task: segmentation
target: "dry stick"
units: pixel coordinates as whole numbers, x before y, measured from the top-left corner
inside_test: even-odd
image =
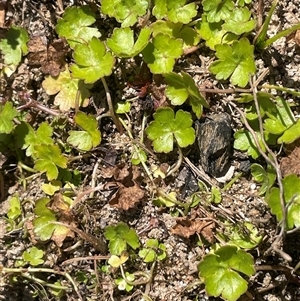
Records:
[[[98,159],[94,166],[92,174],[91,184],[91,188],[95,188],[96,184],[97,171],[100,163],[101,159]],[[93,198],[94,196],[94,192],[96,191],[92,191],[89,196],[89,198]]]
[[[99,185],[93,188],[90,188],[78,194],[73,203],[71,204],[70,209],[74,208],[80,201],[81,203],[81,201],[84,196],[89,194],[95,191],[97,191],[103,189],[104,189],[105,185],[104,184],[100,184],[102,185]]]
[[[106,251],[106,244],[100,239],[75,227],[69,224],[54,221],[50,223],[62,226],[67,228],[76,233],[83,239],[87,241],[92,244],[95,249],[96,250],[102,253],[105,253]]]
[[[115,114],[114,110],[110,93],[108,86],[106,82],[105,78],[101,78],[102,83],[104,87],[106,93],[106,97],[109,110],[109,114],[116,126],[118,131],[121,133],[123,132],[122,127],[118,119]]]
[[[60,112],[49,108],[39,103],[35,100],[33,98],[29,97],[24,99],[28,102],[27,103],[18,107],[17,110],[22,110],[26,108],[31,108],[38,109],[44,112],[57,117],[61,116],[61,114]],[[73,124],[74,122],[74,120],[70,118],[67,118],[70,123]]]
[[[227,94],[240,93],[251,93],[252,91],[252,89],[243,89],[237,88],[219,89],[217,88],[213,89],[203,88],[199,88],[200,93],[201,92],[210,93],[222,94]]]
[[[96,260],[106,260],[110,258],[110,256],[108,255],[103,256],[101,255],[97,255],[93,256],[79,257],[77,257],[66,260],[61,263],[62,266],[65,265],[75,262],[80,261],[91,260],[95,261]]]
[[[272,161],[267,155],[268,161],[274,168],[276,172],[279,189],[280,203],[282,212],[281,229],[280,233],[272,244],[272,245],[267,252],[270,252],[271,247],[284,258],[288,261],[292,261],[291,257],[280,249],[280,243],[285,235],[286,229],[287,210],[285,205],[284,196],[284,191],[282,181],[282,176],[279,164],[276,156],[274,152],[270,149],[265,141],[264,136],[262,118],[260,112],[257,96],[257,82],[253,83],[251,78],[250,83],[252,87],[255,105],[258,116],[261,138],[265,148],[269,154],[272,158]]]
[[[279,168],[276,168],[276,164],[267,156],[263,150],[262,150],[257,137],[254,131],[250,125],[249,124],[244,114],[233,102],[229,102],[229,104],[233,106],[239,113],[240,114],[247,129],[251,134],[257,148],[260,153],[268,163],[272,165],[275,169],[278,177],[278,175],[281,177],[281,173]],[[292,259],[289,255],[284,252],[277,247],[278,246],[283,234],[282,235],[282,230],[281,228],[281,232],[279,235],[273,243],[272,246],[267,252],[269,252],[271,248],[272,248],[285,259],[290,262]],[[280,181],[282,186],[281,178],[280,177],[278,183],[278,185]],[[279,174],[277,173],[278,171],[279,169]]]
[[[283,209],[283,217],[282,221],[281,230],[278,236],[275,240],[272,245],[267,252],[268,253],[272,249],[279,254],[286,260],[290,262],[293,259],[287,254],[279,249],[279,245],[282,238],[284,234],[285,230],[286,213],[283,196],[283,189],[281,172],[279,166],[278,162],[275,155],[269,148],[267,145],[266,145],[262,135],[262,140],[267,150],[272,157],[274,161],[271,160],[262,149],[260,145],[257,137],[254,131],[248,122],[244,114],[233,102],[229,102],[240,114],[247,129],[251,134],[257,148],[259,152],[268,163],[273,166],[276,171],[280,193],[280,198],[281,206]],[[257,103],[257,96],[254,92],[255,97]],[[258,116],[260,116],[258,109]]]
[[[257,28],[260,29],[261,29],[261,28],[263,24],[263,12],[264,4],[264,0],[259,0],[258,2],[257,15],[258,13],[257,22]]]
[[[0,170],[0,201],[6,200],[5,199],[5,191],[4,182],[4,178],[2,173]]]

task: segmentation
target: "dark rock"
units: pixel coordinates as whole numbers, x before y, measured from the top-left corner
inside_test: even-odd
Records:
[[[199,190],[198,182],[196,177],[193,174],[189,168],[185,167],[180,171],[180,172],[177,178],[177,179],[176,183],[179,188],[180,186],[181,198],[183,198],[183,199]]]
[[[225,175],[229,167],[230,163],[230,159],[232,148],[231,139],[232,135],[231,122],[231,118],[229,114],[225,113],[222,113],[206,117],[203,123],[199,122],[199,127],[197,135],[198,144],[200,153],[200,163],[205,172],[215,177],[219,177]]]

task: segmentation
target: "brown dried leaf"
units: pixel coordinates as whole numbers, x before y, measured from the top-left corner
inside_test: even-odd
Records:
[[[65,70],[64,66],[65,64],[65,59],[67,52],[66,44],[64,40],[61,39],[53,41],[48,48],[46,37],[42,36],[36,36],[31,39],[27,44],[29,53],[28,56],[28,64],[34,66],[41,66],[41,71],[45,74],[49,74],[54,77],[58,76],[60,72]]]
[[[295,174],[299,176],[300,176],[300,147],[296,147],[289,155],[289,156],[282,158],[281,162],[280,163],[280,168],[283,176],[285,176],[291,174]]]
[[[59,225],[58,224],[52,234],[51,239],[58,247],[61,247],[63,243],[67,236],[72,238],[75,236],[71,229],[68,228],[64,226]]]
[[[32,219],[28,219],[27,221],[26,219],[24,224],[29,235],[29,237],[33,245],[36,245],[38,243],[35,235],[34,232],[33,220]]]
[[[295,38],[294,36],[295,42],[298,43],[296,44],[300,46],[300,30],[297,30],[295,34]]]
[[[127,165],[128,164],[121,164],[116,167],[119,167],[115,170],[114,177],[115,180],[121,182],[125,185],[124,181],[125,182],[129,181],[128,180],[132,179],[132,167]]]
[[[131,186],[133,185],[132,180],[135,179],[136,171],[134,174],[133,171],[132,166],[129,166],[125,164],[119,164],[118,166],[110,167],[103,168],[101,171],[101,176],[104,178],[112,178],[112,177],[117,181],[127,186]]]
[[[131,186],[127,187],[120,183],[119,182],[119,187],[118,191],[117,191],[109,202],[110,205],[119,209],[127,210],[130,208],[132,208],[143,199],[145,194],[144,190],[140,188],[140,187],[135,181],[133,186]]]
[[[64,202],[63,196],[60,192],[56,192],[54,195],[52,204],[51,205],[51,209],[55,211],[56,212],[68,212],[70,207],[69,206],[65,201]]]
[[[70,210],[70,208],[68,204],[64,201],[63,195],[59,192],[58,192],[54,194],[53,201],[51,205],[51,209],[55,212],[57,213],[57,217],[60,223],[61,222],[68,223],[68,224],[75,225],[73,221],[74,218]],[[55,229],[51,237],[51,240],[55,242],[57,246],[61,247],[66,237],[70,237],[73,238],[74,234],[71,229],[61,226],[58,225]]]
[[[101,177],[105,178],[106,179],[112,178],[114,175],[117,168],[116,166],[111,167],[111,166],[109,167],[105,167],[101,169]]]
[[[188,218],[178,218],[176,221],[177,224],[171,229],[171,233],[187,238],[188,238],[196,233],[201,234],[202,234],[204,238],[210,242],[214,241],[213,240],[213,230],[216,224],[212,221],[204,221],[199,219],[193,220],[192,220]]]

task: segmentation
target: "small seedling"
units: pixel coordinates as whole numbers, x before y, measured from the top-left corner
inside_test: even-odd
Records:
[[[142,52],[145,61],[153,74],[160,74],[167,73],[172,71],[175,64],[176,59],[178,59],[183,53],[183,43],[181,39],[176,39],[164,34],[158,34],[153,38],[152,42],[148,44]]]
[[[274,184],[276,179],[276,174],[274,169],[272,166],[268,165],[266,169],[264,168],[260,165],[256,163],[255,163],[251,165],[251,173],[255,181],[261,184],[261,186],[259,190],[259,195],[261,195],[268,194],[270,189]]]
[[[112,35],[110,39],[107,40],[107,45],[114,53],[120,57],[127,58],[133,57],[139,54],[147,45],[152,31],[148,28],[143,28],[140,32],[136,42],[134,42],[134,31],[127,27],[128,28],[115,28]]]
[[[161,260],[160,261],[165,259],[167,255],[166,254],[166,247],[164,244],[160,243],[159,243],[157,239],[148,239],[145,244],[145,247],[139,251],[139,255],[146,263],[153,262],[157,260]]]
[[[19,224],[20,217],[22,213],[21,208],[21,203],[19,198],[17,194],[9,199],[9,207],[7,213],[7,217],[9,218],[5,218],[6,222],[8,223],[7,227],[7,231],[11,231],[19,227],[18,222]]]
[[[199,276],[205,282],[206,291],[209,296],[219,297],[220,296],[229,301],[235,301],[243,294],[247,291],[247,281],[239,274],[242,273],[248,276],[255,274],[254,263],[252,256],[244,251],[237,248],[237,247],[228,245],[219,248],[212,254],[207,254],[198,266]]]
[[[16,70],[22,58],[22,55],[26,55],[28,52],[28,48],[26,43],[29,41],[29,37],[27,31],[23,28],[15,26],[11,26],[6,34],[5,38],[2,38],[0,42],[0,53],[2,54],[4,63],[4,67],[0,69],[0,75],[4,75],[11,76]]]
[[[136,249],[140,246],[139,240],[135,230],[131,228],[126,224],[122,222],[121,222],[114,226],[107,226],[105,229],[104,235],[107,240],[109,240],[109,245],[108,245],[110,253],[114,255],[120,256],[123,251],[126,251],[128,246],[135,250]]]
[[[245,129],[242,129],[235,132],[234,137],[234,148],[243,151],[247,151],[247,154],[253,158],[254,159],[258,158],[260,156],[260,152],[256,146],[255,141],[252,135],[249,131]],[[259,132],[255,132],[256,137],[260,144],[262,151],[266,151],[265,147],[262,141],[262,138]]]
[[[35,217],[33,221],[33,227],[34,232],[41,241],[46,241],[51,239],[59,244],[61,244],[70,231],[69,229],[61,225],[54,224],[57,220],[56,216],[53,210],[50,209],[46,206],[50,203],[50,199],[46,198],[42,198],[37,200],[35,210],[34,208]]]
[[[133,25],[137,22],[138,18],[146,14],[147,9],[150,3],[146,0],[134,1],[124,0],[126,1],[116,0],[103,0],[101,4],[101,9],[102,13],[114,18],[120,23],[122,27],[129,27]]]
[[[205,99],[201,95],[198,88],[195,83],[192,77],[185,72],[181,72],[181,74],[176,73],[172,72],[168,74],[165,74],[165,80],[168,85],[166,89],[166,95],[171,101],[172,105],[182,105],[189,98],[189,103],[192,107],[193,111],[199,119],[202,114],[203,106],[207,108],[209,106]]]
[[[95,15],[88,6],[82,6],[78,7],[70,7],[66,8],[63,18],[59,20],[56,26],[56,31],[60,37],[66,38],[69,45],[73,48],[80,43],[85,43],[92,39],[92,37],[97,37],[98,39],[101,35],[98,29],[89,27],[91,25],[96,21]]]
[[[101,134],[98,128],[98,123],[95,117],[91,115],[88,115],[82,112],[78,111],[75,116],[75,121],[78,126],[83,130],[79,131],[69,131],[69,136],[67,141],[75,147],[83,151],[88,151],[94,148],[100,144],[101,140]]]
[[[121,290],[127,290],[125,291],[129,292],[133,289],[134,285],[129,284],[128,282],[134,282],[135,278],[134,274],[130,274],[129,272],[125,272],[126,280],[125,279],[120,277],[121,278],[116,279],[115,282],[118,286],[118,289]]]
[[[13,196],[13,197],[9,199],[9,208],[7,214],[7,215],[10,220],[16,220],[21,214],[21,205],[20,200],[18,196]]]
[[[230,76],[230,81],[233,85],[237,85],[241,87],[245,87],[248,84],[250,75],[255,74],[256,69],[255,65],[254,54],[254,46],[250,44],[249,40],[246,38],[242,38],[238,41],[234,41],[231,45],[223,44],[219,44],[215,46],[216,51],[217,61],[213,62],[209,68],[210,71],[215,74],[217,79],[228,79]]]
[[[168,197],[168,198],[164,196],[158,196],[158,197],[153,199],[153,203],[157,206],[162,206],[171,207],[175,206],[177,201],[176,194],[175,192],[171,192],[167,195]]]
[[[153,115],[154,119],[147,128],[146,131],[148,138],[152,140],[154,149],[157,152],[162,152],[167,153],[173,151],[173,141],[174,137],[179,147],[186,147],[194,143],[195,139],[195,131],[192,127],[192,121],[191,114],[182,110],[177,111],[175,115],[174,112],[170,107],[158,109]]]
[[[31,247],[23,253],[23,260],[33,266],[37,266],[44,263],[43,256],[44,256],[44,252],[41,250],[35,247]]]
[[[89,89],[93,86],[84,84],[83,80],[75,79],[71,74],[67,66],[65,66],[65,71],[61,72],[57,77],[47,76],[42,83],[42,85],[48,95],[53,95],[57,94],[54,99],[54,104],[59,107],[61,111],[67,111],[71,108],[81,107],[79,106],[86,107],[89,103],[89,99],[90,94]],[[79,98],[77,101],[77,95],[79,92]]]
[[[270,94],[263,92],[259,92],[257,95],[260,113],[260,117],[262,118],[263,124],[264,139],[268,145],[280,144],[284,143],[289,144],[299,138],[299,128],[300,122],[295,120],[295,118],[287,102],[280,97],[275,98]],[[260,153],[252,135],[247,129],[241,129],[234,134],[235,139],[234,144],[235,148],[243,151],[247,150],[248,154],[255,159],[260,156]],[[266,148],[263,143],[259,127],[258,114],[254,106],[250,104],[253,99],[250,95],[244,95],[238,100],[243,103],[249,103],[247,110],[246,117],[250,125],[254,131],[259,142],[261,150],[265,152]]]
[[[211,191],[210,202],[216,204],[217,204],[221,203],[222,199],[222,197],[221,192],[219,188],[215,186],[213,186],[211,187]]]
[[[226,229],[223,233],[218,233],[217,235],[220,240],[227,243],[228,244],[237,246],[238,248],[247,249],[252,249],[256,247],[260,243],[262,239],[262,235],[259,235],[258,230],[254,225],[249,222],[245,222],[245,223],[238,225],[234,225],[229,223],[225,223],[225,225],[224,225]]]
[[[121,265],[127,261],[129,257],[127,253],[123,251],[120,256],[112,255],[111,256],[108,261],[108,264],[113,267],[116,268],[120,267]]]
[[[283,178],[282,182],[284,190],[284,200],[286,208],[286,228],[289,230],[300,226],[300,218],[299,214],[300,206],[300,179],[296,175],[292,174]],[[270,191],[269,195],[267,195],[266,200],[271,209],[271,211],[277,218],[278,222],[282,221],[283,215],[280,199],[280,191],[278,187],[273,187]]]

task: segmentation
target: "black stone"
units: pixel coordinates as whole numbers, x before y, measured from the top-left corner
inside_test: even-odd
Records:
[[[200,121],[199,125],[197,137],[200,154],[200,163],[205,172],[215,177],[219,177],[225,175],[230,165],[230,158],[232,150],[231,138],[232,138],[231,120],[231,116],[226,113],[221,113],[219,114],[213,115],[206,117],[202,123]]]

